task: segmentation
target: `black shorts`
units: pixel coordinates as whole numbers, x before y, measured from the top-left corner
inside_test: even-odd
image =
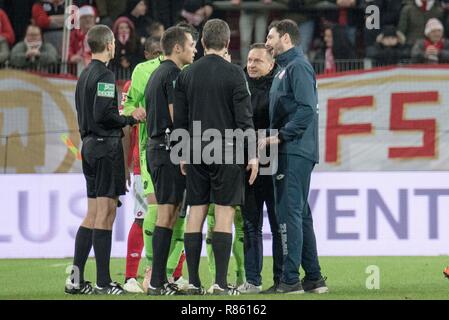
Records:
[[[158,204],[170,204],[177,205],[182,202],[186,183],[185,177],[181,174],[180,166],[172,163],[170,159],[170,151],[166,150],[164,145],[154,142],[150,140],[147,147],[147,167],[153,183],[156,199]]]
[[[243,165],[231,164],[188,164],[186,167],[187,176],[186,180],[187,190],[187,196],[186,200],[188,205],[203,205],[212,202],[218,205],[229,206],[244,205],[245,183],[245,171]]]
[[[88,136],[83,139],[81,154],[82,156],[82,169],[86,180],[87,194],[88,198],[106,197],[111,198],[115,198],[126,193],[126,179],[124,157],[121,137],[98,137]]]

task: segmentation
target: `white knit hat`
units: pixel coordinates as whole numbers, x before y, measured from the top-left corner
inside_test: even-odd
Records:
[[[425,29],[425,36],[428,36],[432,30],[439,30],[444,31],[444,28],[442,24],[439,20],[435,18],[430,18],[426,24]]]
[[[88,5],[84,5],[86,6],[82,6],[79,10],[79,17],[88,16],[96,16],[96,14],[95,10],[92,6]]]

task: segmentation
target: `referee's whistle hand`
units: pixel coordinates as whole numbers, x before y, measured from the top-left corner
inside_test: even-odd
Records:
[[[146,113],[145,109],[141,108],[136,108],[132,113],[133,118],[138,121],[140,122],[144,122],[146,119]]]
[[[251,171],[251,174],[249,180],[249,184],[252,185],[256,179],[257,177],[258,172],[259,162],[257,158],[256,158],[249,160],[246,170],[249,171]]]

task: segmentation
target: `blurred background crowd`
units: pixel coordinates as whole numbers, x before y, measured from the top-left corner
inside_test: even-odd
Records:
[[[129,79],[133,69],[139,62],[160,55],[159,40],[164,30],[182,21],[193,25],[201,36],[201,28],[208,19],[216,17],[224,19],[230,24],[232,32],[230,51],[234,63],[245,64],[250,45],[255,42],[265,42],[268,25],[274,20],[289,18],[298,23],[301,33],[301,46],[318,73],[330,73],[379,66],[413,63],[449,63],[449,0],[248,0],[217,1],[207,0],[72,0],[0,0],[0,67],[5,68],[37,69],[50,72],[78,74],[91,58],[85,37],[88,30],[95,24],[105,24],[111,27],[116,37],[116,56],[109,66],[116,72],[118,79]],[[68,3],[78,7],[79,22],[74,29],[64,32],[64,27],[67,17],[65,13]],[[376,5],[380,11],[378,28],[366,28],[377,24],[372,15],[365,12],[370,5]],[[197,59],[204,54],[199,41]]]

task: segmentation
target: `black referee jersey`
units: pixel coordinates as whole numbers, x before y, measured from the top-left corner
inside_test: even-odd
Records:
[[[203,57],[188,67],[181,71],[176,82],[175,92],[174,115],[174,127],[188,130],[192,138],[193,136],[193,121],[201,121],[201,134],[208,129],[218,129],[224,138],[225,136],[225,129],[254,129],[251,104],[250,94],[244,72],[239,66],[230,63],[223,58],[215,54],[211,54]]]
[[[92,60],[90,64],[83,70],[77,83],[75,95],[75,100],[80,134],[82,139],[88,135],[92,135],[100,137],[122,137],[123,133],[122,128],[128,125],[133,125],[138,122],[131,116],[123,116],[119,115],[118,106],[117,92],[115,84],[115,78],[113,72],[106,67],[106,64],[98,60]]]

